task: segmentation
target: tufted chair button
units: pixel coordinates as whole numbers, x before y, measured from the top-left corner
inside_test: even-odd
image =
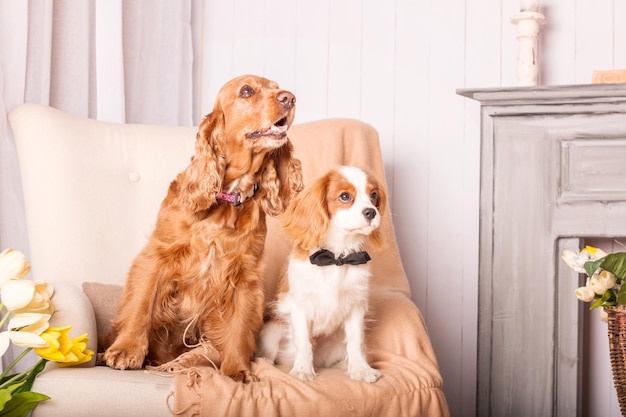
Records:
[[[133,171],[131,172],[130,172],[128,177],[130,182],[132,182],[134,183],[139,181],[140,180],[140,176],[138,172]]]

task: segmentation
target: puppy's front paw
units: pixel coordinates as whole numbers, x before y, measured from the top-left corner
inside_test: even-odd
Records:
[[[108,349],[107,349],[103,356],[106,365],[112,368],[121,370],[128,369],[140,369],[143,365],[148,350],[134,347],[130,348],[117,348],[115,344]]]
[[[360,380],[368,383],[372,383],[379,379],[382,374],[377,370],[368,366],[369,367],[360,368],[356,369],[352,369],[348,372],[348,376],[352,379],[356,380]]]
[[[302,365],[298,366],[294,365],[294,366],[289,373],[291,376],[295,377],[304,382],[309,382],[313,381],[316,377],[313,367],[310,365]]]

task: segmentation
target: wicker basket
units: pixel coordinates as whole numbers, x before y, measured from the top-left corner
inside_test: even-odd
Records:
[[[604,308],[608,315],[608,331],[610,355],[614,384],[617,394],[622,416],[626,416],[626,305],[619,305],[614,307]]]

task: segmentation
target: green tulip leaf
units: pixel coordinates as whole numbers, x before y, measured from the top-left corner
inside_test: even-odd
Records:
[[[6,382],[11,380],[17,376],[19,374],[9,374],[11,375],[7,375],[1,379],[0,380],[0,386],[3,386],[4,388],[4,385]],[[19,377],[16,381],[20,381]]]
[[[619,278],[624,279],[626,276],[626,253],[623,252],[616,253],[610,254],[603,258],[600,267],[612,273]]]
[[[4,406],[4,407],[0,413],[0,417],[25,417],[41,402],[51,398],[43,394],[27,391],[29,392],[22,392],[14,395]]]
[[[626,304],[626,285],[622,285],[619,290],[618,294],[617,295],[617,304]]]
[[[584,264],[584,268],[586,272],[589,277],[592,277],[597,269],[603,262],[606,257],[593,261],[589,261]]]
[[[38,363],[33,367],[27,375],[23,385],[21,385],[19,389],[14,392],[18,393],[30,391],[37,375],[42,372],[48,360],[44,359],[40,359]]]
[[[616,304],[612,301],[616,298],[613,296],[613,292],[612,290],[608,290],[600,297],[595,296],[597,297],[596,298],[594,302],[590,307],[590,311],[601,306],[607,306]]]
[[[592,310],[599,307],[603,304],[603,300],[600,298],[596,298],[589,308],[589,310]]]
[[[23,384],[21,383],[12,383],[14,384],[10,384],[2,389],[0,389],[0,412],[3,412],[5,407],[8,402],[12,399],[14,391],[15,391]]]

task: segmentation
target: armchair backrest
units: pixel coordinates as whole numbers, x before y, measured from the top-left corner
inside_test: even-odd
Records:
[[[113,123],[73,116],[49,107],[33,104],[22,104],[10,112],[9,121],[16,141],[23,188],[30,249],[30,258],[35,279],[80,283],[84,281],[123,284],[130,264],[146,242],[153,229],[159,207],[171,180],[188,164],[193,152],[197,128]],[[289,133],[302,164],[305,183],[322,174],[333,165],[348,164],[360,166],[385,179],[377,132],[368,124],[348,119],[334,119],[295,125]],[[373,254],[374,283],[408,292],[408,283],[402,268],[389,212],[382,225],[387,247]],[[273,293],[275,280],[285,262],[289,245],[276,219],[269,218],[265,263],[266,292]]]

